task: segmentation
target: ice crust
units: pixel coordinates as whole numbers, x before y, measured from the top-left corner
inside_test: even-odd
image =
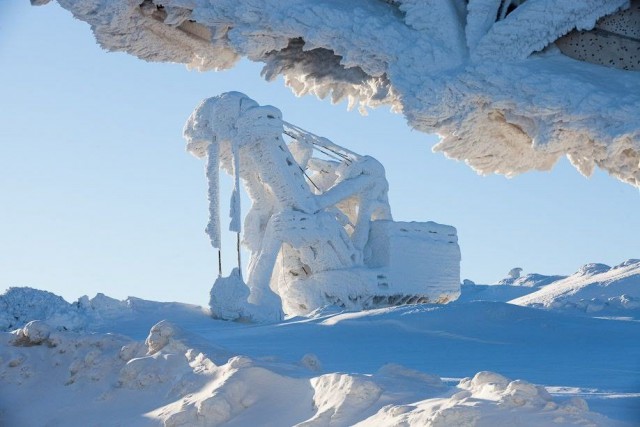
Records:
[[[597,165],[622,181],[640,186],[640,133],[638,118],[640,107],[640,73],[585,63],[586,57],[619,57],[631,65],[630,48],[637,48],[623,23],[637,21],[639,0],[592,0],[577,2],[561,0],[533,0],[510,2],[516,9],[507,14],[500,0],[399,1],[362,0],[347,2],[332,0],[243,0],[161,0],[138,2],[123,0],[58,0],[59,4],[90,24],[97,40],[105,49],[130,53],[146,60],[178,62],[199,70],[229,69],[241,56],[264,63],[263,75],[270,80],[280,74],[297,95],[312,94],[337,101],[348,99],[350,106],[373,107],[385,104],[404,114],[412,128],[442,136],[434,150],[464,161],[481,174],[498,173],[512,176],[532,169],[548,170],[565,154],[580,172],[589,176]],[[631,10],[624,17],[603,22],[602,29],[621,35],[626,44],[612,42],[601,48],[591,47],[584,54],[561,42],[561,49],[581,61],[564,56],[553,43],[567,33],[576,34],[568,43],[587,42],[600,19],[626,9]],[[607,23],[623,22],[621,29]]]

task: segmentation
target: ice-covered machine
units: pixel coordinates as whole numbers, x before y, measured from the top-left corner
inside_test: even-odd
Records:
[[[250,253],[246,282],[240,270],[236,268],[229,277],[218,277],[211,291],[211,308],[214,316],[227,319],[248,319],[258,321],[280,320],[284,315],[304,315],[328,305],[335,305],[349,310],[418,302],[444,302],[459,292],[460,252],[455,228],[430,222],[393,222],[387,195],[388,185],[383,166],[374,158],[357,154],[324,138],[312,134],[282,120],[281,111],[271,106],[260,106],[244,94],[231,92],[203,101],[190,116],[184,130],[188,152],[207,161],[206,171],[209,187],[210,216],[207,232],[214,248],[220,248],[219,168],[232,175],[235,183],[231,199],[230,230],[242,235],[242,243]],[[241,226],[240,181],[242,181],[252,204]]]

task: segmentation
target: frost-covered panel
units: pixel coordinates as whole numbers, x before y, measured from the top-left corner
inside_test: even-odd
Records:
[[[555,0],[527,0],[510,14],[507,19],[502,20],[493,24],[485,36],[481,38],[473,54],[476,60],[482,60],[486,58],[502,58],[506,60],[525,59],[534,52],[540,51],[559,38],[573,29],[584,30],[593,28],[600,17],[616,12],[621,8],[629,5],[629,0],[587,0],[577,1]]]
[[[630,8],[619,13],[602,18],[591,31],[574,31],[559,39],[556,43],[563,53],[571,57],[582,61],[629,70],[640,71],[640,1],[634,1]]]
[[[460,282],[460,265],[461,257],[457,239],[457,233],[455,227],[429,222],[410,222],[372,221],[368,245],[365,249],[365,263],[372,267],[386,267],[385,272],[379,275],[378,286],[393,294],[394,290],[399,293],[429,296],[433,300],[451,298],[451,289],[457,289]]]
[[[141,3],[124,0],[58,0],[63,7],[90,24],[99,43],[108,50],[125,51],[146,60],[180,62],[201,70],[229,69],[240,56],[266,64],[262,74],[270,80],[280,74],[296,94],[313,94],[336,102],[345,99],[362,109],[386,104],[405,115],[411,127],[443,136],[436,149],[449,157],[464,161],[481,174],[500,173],[510,176],[534,169],[549,170],[564,155],[586,176],[597,167],[634,186],[640,185],[640,125],[637,119],[640,108],[640,73],[587,64],[573,46],[562,50],[580,61],[570,59],[554,46],[554,41],[572,31],[592,29],[603,17],[613,14],[614,28],[604,24],[610,34],[606,47],[589,47],[589,54],[598,58],[594,62],[630,70],[638,37],[627,35],[635,20],[615,18],[631,6],[636,8],[640,0],[587,0],[583,1],[547,0],[393,1],[281,0],[146,0]]]

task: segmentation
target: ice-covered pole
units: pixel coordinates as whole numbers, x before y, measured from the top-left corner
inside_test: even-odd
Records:
[[[240,234],[242,230],[241,223],[241,211],[240,188],[240,162],[239,157],[240,155],[239,150],[236,144],[232,144],[231,148],[233,159],[233,166],[234,186],[230,202],[230,215],[231,221],[229,227],[230,231],[236,232],[237,236],[237,258],[238,270],[242,278],[241,254],[240,247]]]
[[[205,230],[210,240],[212,247],[218,249],[218,259],[219,275],[221,275],[221,234],[219,204],[219,146],[216,141],[212,141],[207,148],[206,169],[206,175],[208,186],[209,220]]]
[[[221,232],[219,198],[219,187],[220,147],[221,140],[218,134],[213,129],[213,118],[215,111],[215,103],[210,100],[204,100],[192,113],[184,127],[183,134],[187,142],[187,150],[196,157],[206,159],[205,172],[208,186],[207,191],[209,207],[209,219],[205,231],[209,238],[213,248],[218,249],[218,258],[219,274],[221,274]]]

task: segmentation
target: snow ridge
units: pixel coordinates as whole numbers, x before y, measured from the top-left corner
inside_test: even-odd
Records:
[[[619,265],[612,267],[601,264],[587,264],[574,274],[543,287],[541,289],[510,301],[513,304],[547,309],[568,310],[577,310],[597,315],[625,314],[631,311],[640,312],[640,260],[630,259]]]

